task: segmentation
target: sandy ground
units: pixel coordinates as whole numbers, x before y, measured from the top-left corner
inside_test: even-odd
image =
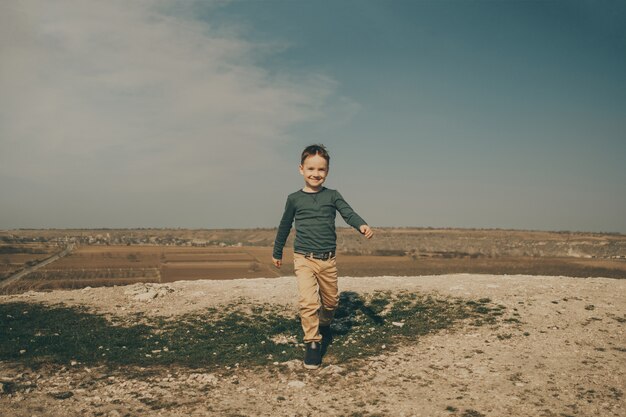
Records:
[[[180,369],[161,369],[152,377],[134,377],[129,373],[104,374],[100,368],[88,369],[80,365],[31,371],[15,364],[0,362],[0,380],[9,379],[32,388],[9,394],[0,394],[0,415],[5,416],[157,416],[310,416],[318,415],[339,416],[624,416],[626,383],[626,279],[476,275],[460,274],[443,276],[340,278],[341,291],[406,290],[471,298],[487,297],[519,314],[521,323],[502,322],[495,326],[461,327],[422,337],[396,351],[352,363],[327,363],[318,371],[305,371],[297,360],[273,366],[280,371],[260,369],[235,369],[205,372]],[[116,315],[141,311],[152,315],[174,316],[245,298],[251,301],[291,305],[295,309],[296,290],[293,276],[278,278],[219,281],[189,281],[164,284],[174,290],[147,302],[135,299],[138,292],[151,289],[141,285],[1,296],[0,302],[21,301],[87,305],[95,311]],[[55,394],[72,392],[70,398],[54,398]]]

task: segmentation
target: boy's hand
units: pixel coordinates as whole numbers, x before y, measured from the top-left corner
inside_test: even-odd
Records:
[[[275,267],[280,268],[282,264],[282,260],[278,259],[272,258],[272,261]]]
[[[367,239],[371,239],[373,235],[373,231],[371,229],[368,225],[361,225],[359,229],[360,231]]]

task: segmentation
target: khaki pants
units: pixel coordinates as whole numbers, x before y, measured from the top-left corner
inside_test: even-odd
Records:
[[[339,302],[337,270],[335,258],[324,260],[312,259],[300,254],[294,253],[294,268],[297,280],[299,293],[299,309],[305,342],[320,342],[322,338],[319,332],[319,325],[325,326],[330,325]]]

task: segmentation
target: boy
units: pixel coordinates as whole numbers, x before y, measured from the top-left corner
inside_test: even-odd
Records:
[[[346,222],[369,239],[373,236],[373,232],[363,219],[357,215],[337,191],[322,187],[328,174],[330,156],[323,145],[312,145],[305,148],[301,156],[300,173],[304,178],[305,186],[300,190],[288,196],[283,215],[276,235],[272,261],[277,268],[281,267],[284,246],[295,218],[296,237],[294,244],[294,268],[298,285],[300,314],[306,348],[303,366],[308,369],[318,369],[321,363],[322,349],[321,342],[326,348],[331,340],[330,325],[339,301],[335,252],[336,246],[335,215],[337,210]]]

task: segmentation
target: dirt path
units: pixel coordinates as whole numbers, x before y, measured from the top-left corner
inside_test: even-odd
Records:
[[[59,252],[42,261],[15,274],[0,282],[0,290],[7,288],[25,276],[65,256],[71,253],[74,248],[74,244],[69,244],[66,248]]]
[[[461,275],[410,277],[340,278],[341,290],[364,293],[380,289],[415,291],[472,298],[488,297],[520,321],[503,321],[496,326],[462,327],[419,338],[415,343],[373,358],[345,363],[327,363],[318,371],[304,371],[299,361],[283,363],[264,369],[232,369],[198,370],[158,368],[150,375],[129,369],[110,374],[99,368],[88,369],[81,365],[32,371],[11,363],[0,363],[0,378],[10,379],[22,388],[13,393],[0,395],[0,408],[6,416],[58,415],[119,416],[129,415],[206,416],[306,416],[310,415],[347,416],[622,416],[626,405],[626,336],[623,331],[626,318],[626,279],[472,275]],[[136,295],[164,288],[158,285],[104,288],[2,296],[0,302],[21,301],[86,305],[96,311],[114,315],[122,315],[140,311],[150,315],[173,316],[245,298],[251,301],[293,305],[296,294],[293,278],[284,278],[223,281],[191,281],[168,284],[172,292],[163,291],[140,302]]]

